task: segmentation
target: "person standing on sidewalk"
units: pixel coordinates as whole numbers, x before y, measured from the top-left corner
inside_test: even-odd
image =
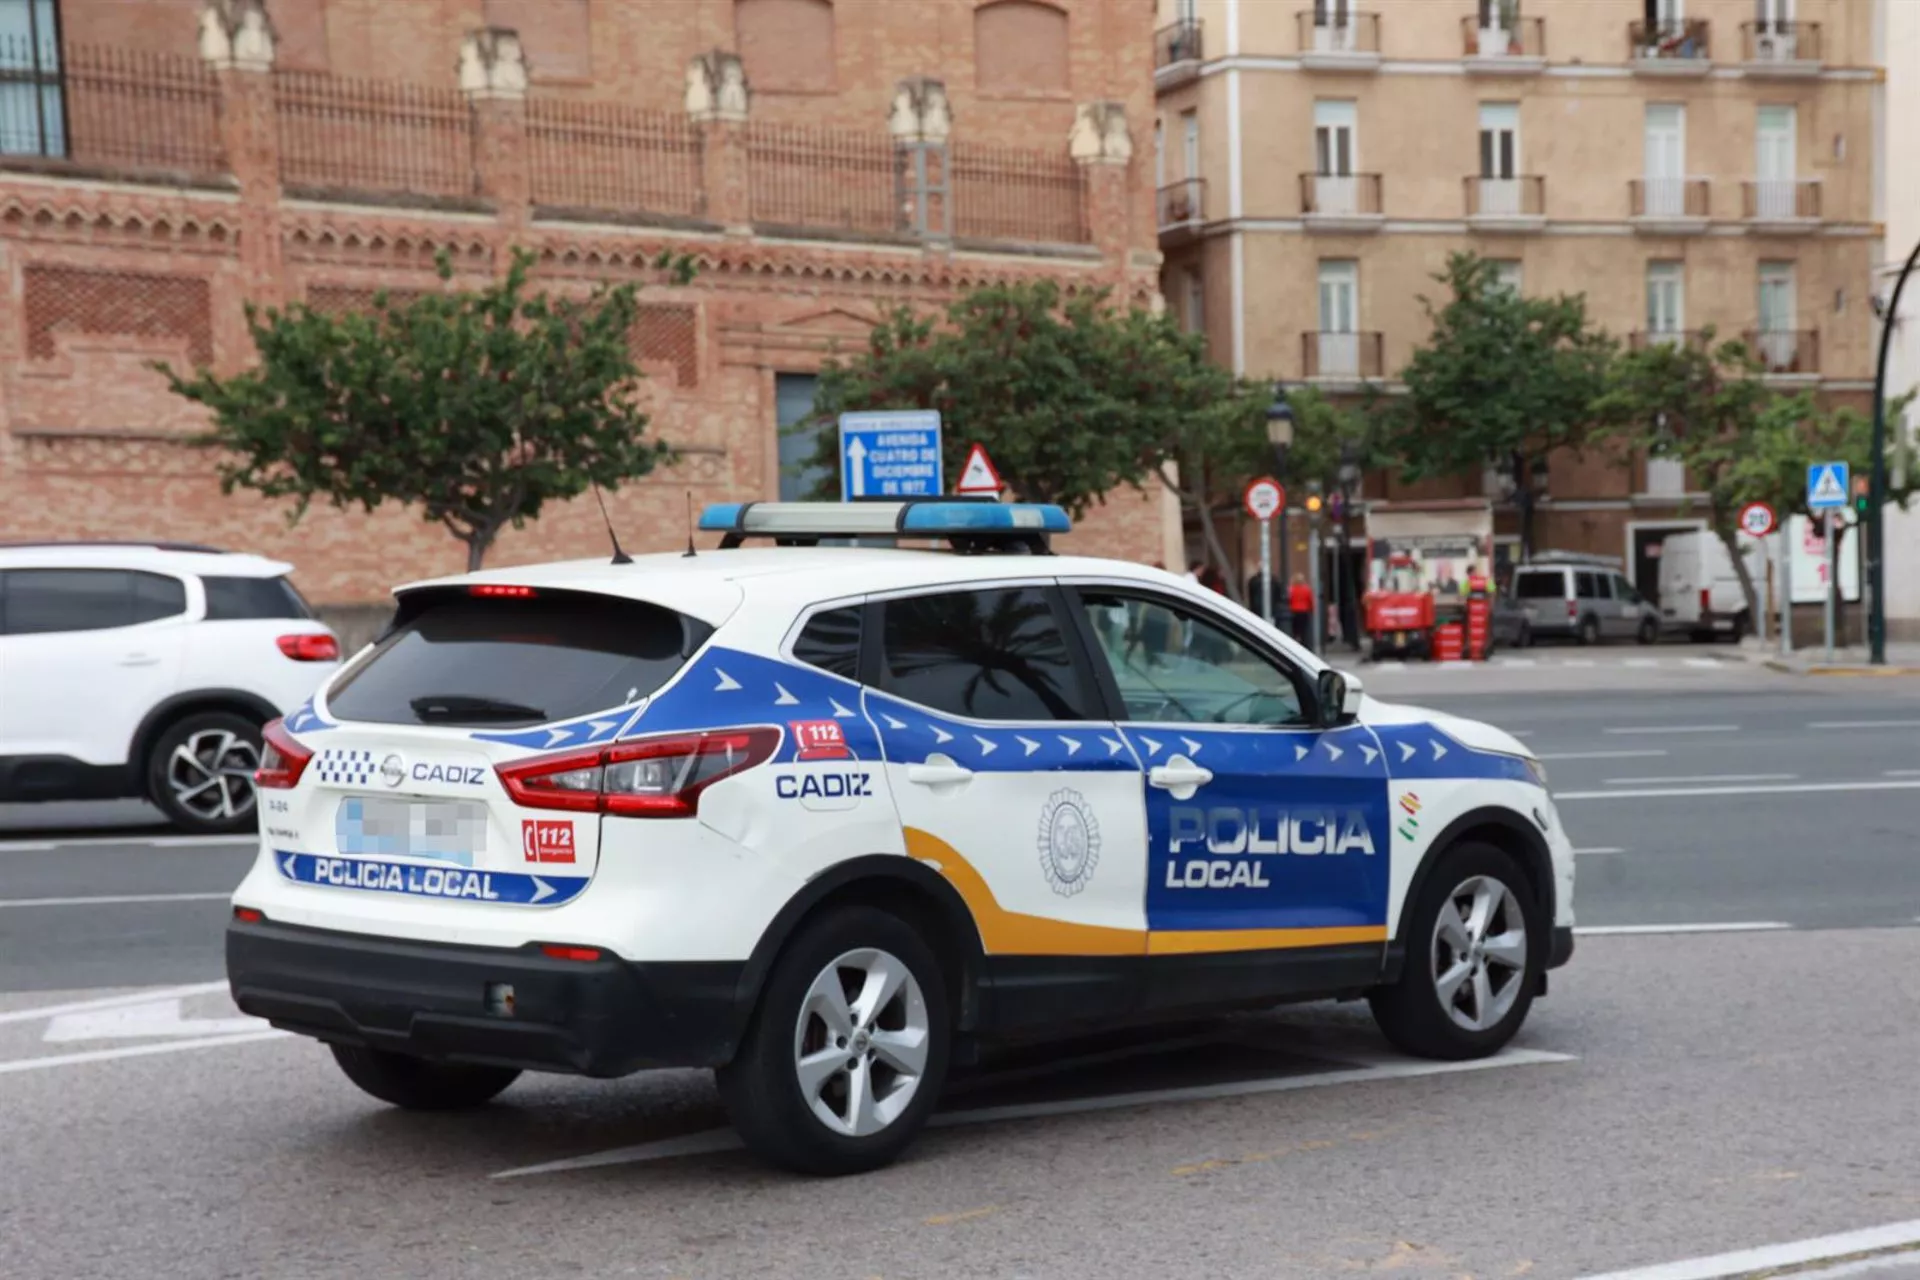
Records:
[[[1314,594],[1303,573],[1295,573],[1292,583],[1288,591],[1288,602],[1294,639],[1311,649],[1313,642],[1313,613],[1315,606]]]

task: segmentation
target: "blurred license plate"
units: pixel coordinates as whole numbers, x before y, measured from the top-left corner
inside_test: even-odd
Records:
[[[413,856],[467,866],[486,851],[487,811],[483,802],[441,800],[407,800],[398,798],[349,796],[341,801],[336,816],[336,847],[343,856]]]

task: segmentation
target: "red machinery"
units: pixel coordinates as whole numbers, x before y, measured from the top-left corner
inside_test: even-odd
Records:
[[[1443,644],[1453,657],[1484,658],[1489,637],[1490,596],[1485,575],[1492,562],[1492,507],[1486,500],[1466,499],[1419,502],[1370,504],[1367,515],[1369,538],[1369,582],[1364,598],[1367,657],[1398,655],[1431,658]]]

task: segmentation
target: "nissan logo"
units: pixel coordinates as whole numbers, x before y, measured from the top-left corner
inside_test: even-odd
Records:
[[[379,767],[379,773],[383,782],[390,788],[397,788],[405,779],[404,763],[401,756],[395,752],[384,758]]]

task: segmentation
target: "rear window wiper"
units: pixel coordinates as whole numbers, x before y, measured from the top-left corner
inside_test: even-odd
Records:
[[[481,696],[450,694],[435,694],[411,698],[409,705],[417,719],[424,723],[440,721],[493,720],[527,721],[537,723],[547,719],[547,713],[542,709],[510,701]]]

